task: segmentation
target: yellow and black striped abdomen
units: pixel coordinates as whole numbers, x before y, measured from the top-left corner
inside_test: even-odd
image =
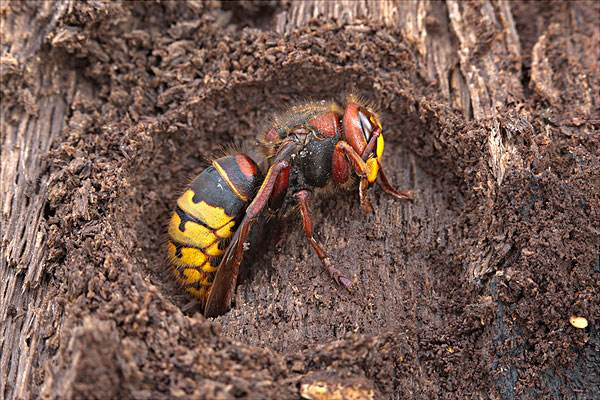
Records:
[[[169,235],[168,248],[169,258],[177,279],[187,291],[203,303],[207,297],[220,261],[227,245],[247,207],[254,197],[262,182],[263,177],[254,161],[243,153],[217,159],[197,177],[192,182],[189,187],[178,199],[176,209],[171,218],[168,231]]]

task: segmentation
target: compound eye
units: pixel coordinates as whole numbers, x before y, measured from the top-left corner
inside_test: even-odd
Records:
[[[364,135],[367,142],[369,142],[370,138],[371,138],[374,127],[373,123],[371,123],[370,119],[363,111],[359,111],[358,114],[361,127],[361,129]]]

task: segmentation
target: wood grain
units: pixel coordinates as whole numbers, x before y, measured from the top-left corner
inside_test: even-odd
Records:
[[[42,2],[39,6],[4,2],[0,13],[3,47],[0,61],[2,69],[2,106],[0,113],[1,146],[0,183],[0,203],[2,207],[0,219],[1,242],[0,259],[0,385],[0,397],[25,399],[31,396],[30,390],[35,354],[41,341],[40,313],[45,305],[44,263],[46,255],[46,229],[43,215],[50,183],[45,158],[48,151],[60,136],[68,110],[68,98],[74,87],[75,74],[62,74],[58,66],[46,59],[40,59],[40,50],[48,33],[53,29],[68,7],[68,2]],[[23,97],[13,98],[17,91],[24,87]]]
[[[565,4],[551,14],[552,24],[535,14],[540,33],[527,38],[531,45],[522,47],[512,2],[504,1],[307,0],[273,4],[274,13],[247,17],[260,21],[244,32],[242,13],[220,12],[218,3],[152,3],[153,12],[140,12],[133,3],[123,3],[135,26],[126,25],[126,35],[96,38],[92,32],[114,12],[100,2],[49,1],[1,3],[0,220],[0,399],[101,397],[220,396],[241,382],[242,387],[289,395],[312,368],[335,369],[352,376],[387,393],[440,396],[460,383],[432,381],[463,364],[493,366],[492,383],[478,394],[514,399],[526,340],[509,307],[501,288],[517,284],[519,296],[536,283],[527,274],[512,276],[511,264],[521,253],[514,240],[520,232],[496,230],[512,193],[506,182],[519,183],[535,166],[551,139],[598,134],[599,51],[584,52],[600,39],[598,19],[586,14],[589,4]],[[325,280],[317,259],[305,247],[300,229],[283,226],[289,247],[269,250],[238,291],[236,308],[218,321],[224,325],[217,336],[202,316],[188,314],[165,284],[148,272],[162,260],[158,230],[169,191],[175,192],[178,156],[192,156],[191,144],[213,152],[222,138],[245,144],[253,140],[258,118],[301,92],[330,96],[354,84],[373,92],[389,116],[385,126],[390,175],[398,185],[419,191],[417,203],[398,205],[381,193],[372,194],[378,213],[367,218],[358,210],[357,199],[326,197],[316,203],[317,232],[330,253],[358,282],[354,296],[339,295]],[[375,63],[383,76],[372,76],[349,60],[328,55],[312,25],[323,31],[373,32],[396,42],[398,60],[376,55],[409,71],[403,74]],[[90,101],[96,132],[81,130],[82,142],[96,140],[98,155],[97,176],[73,184],[74,195],[56,190],[62,164],[49,165],[49,151],[75,152],[67,127],[78,122],[87,106],[76,103],[78,94]],[[48,206],[50,193],[72,199],[75,204],[61,204],[78,233],[105,240],[104,246],[83,242],[66,256],[49,241],[52,233],[73,239]],[[547,374],[566,394],[574,394],[562,374],[586,382],[585,367]],[[581,339],[580,365],[594,364],[593,346]],[[480,295],[465,307],[457,293],[467,285]],[[138,249],[136,233],[152,236],[146,249]],[[95,208],[90,193],[105,197],[102,211]],[[275,85],[270,81],[283,72],[294,78]],[[378,375],[382,366],[395,369],[393,378]],[[355,362],[371,365],[369,377],[351,375],[365,373]],[[112,173],[120,187],[103,187]],[[258,61],[243,52],[246,47],[257,49]],[[302,74],[312,74],[305,81],[324,85],[307,89]],[[465,207],[471,207],[478,218],[464,217]],[[530,77],[522,60],[532,59]],[[164,343],[180,345],[176,355]],[[318,66],[303,66],[306,56]],[[53,297],[59,290],[75,296]],[[573,147],[552,150],[571,154]],[[357,332],[367,336],[346,341]],[[360,48],[349,56],[364,57]],[[136,161],[151,172],[136,169]],[[559,232],[567,241],[572,232]],[[249,98],[266,104],[247,104]],[[73,157],[81,166],[88,161]]]

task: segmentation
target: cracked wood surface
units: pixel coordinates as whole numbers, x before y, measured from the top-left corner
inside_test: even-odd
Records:
[[[48,180],[44,167],[44,156],[60,133],[75,84],[73,74],[64,83],[52,63],[40,60],[46,53],[41,47],[49,33],[56,27],[58,21],[73,5],[68,2],[46,2],[43,7],[23,10],[8,9],[3,15],[3,39],[7,46],[2,56],[4,81],[15,84],[25,77],[31,95],[13,107],[3,107],[2,176],[2,223],[3,227],[2,266],[4,293],[0,316],[5,322],[0,376],[8,377],[0,391],[20,397],[27,396],[34,351],[38,342],[36,308],[41,306],[45,294],[40,282],[43,273],[45,249],[45,230],[43,216]],[[464,114],[480,118],[493,112],[509,96],[504,92],[505,80],[514,81],[509,72],[504,73],[508,78],[485,80],[484,76],[497,73],[496,66],[491,61],[496,56],[510,53],[518,61],[518,44],[507,3],[500,3],[497,16],[489,1],[480,6],[450,2],[446,4],[429,1],[324,1],[294,2],[288,12],[276,16],[276,31],[287,32],[307,24],[311,18],[338,18],[346,22],[370,20],[399,28],[415,48],[422,75],[432,84],[438,84],[443,95],[453,105],[461,108]],[[470,30],[469,20],[485,17],[492,50],[478,65],[471,65],[479,50],[477,33]],[[518,74],[520,69],[516,66],[513,74]],[[435,208],[435,202],[429,204]]]
[[[66,11],[67,2],[43,2],[38,6],[30,4],[1,4],[2,52],[0,60],[2,91],[2,107],[0,111],[1,142],[0,147],[0,202],[2,206],[0,220],[1,241],[0,262],[0,378],[0,396],[8,398],[30,398],[33,372],[36,367],[36,352],[41,340],[40,313],[45,305],[44,263],[46,254],[46,230],[43,213],[49,184],[45,158],[48,151],[59,137],[68,111],[68,94],[72,91],[75,77],[73,73],[65,75],[52,63],[44,59],[44,52],[40,50],[46,37]],[[25,88],[21,98],[14,98],[18,88]]]
[[[36,398],[50,351],[45,339],[48,324],[60,328],[62,315],[51,321],[41,321],[40,316],[54,305],[45,297],[52,278],[44,276],[47,228],[44,213],[50,181],[45,158],[48,151],[60,143],[62,131],[70,114],[70,105],[79,83],[75,70],[61,71],[45,45],[48,37],[72,10],[73,2],[42,2],[40,7],[16,3],[3,4],[0,15],[2,26],[1,82],[2,86],[0,194],[1,214],[0,294],[0,393],[7,399]],[[493,185],[500,187],[511,165],[520,165],[520,155],[515,153],[510,137],[503,134],[497,118],[508,107],[523,100],[521,48],[509,1],[458,2],[410,1],[342,1],[314,0],[292,3],[288,10],[273,16],[275,31],[285,34],[307,24],[314,18],[335,18],[348,23],[348,29],[360,29],[365,20],[399,29],[411,45],[417,60],[420,75],[431,87],[437,87],[444,99],[469,119],[491,121],[488,142],[490,167],[494,177]],[[559,109],[570,109],[565,118],[575,125],[597,117],[598,70],[593,67],[598,54],[582,53],[577,43],[599,40],[598,27],[591,26],[592,36],[578,33],[579,16],[575,10],[563,21],[549,26],[537,40],[532,50],[531,82],[534,92]],[[508,250],[497,244],[498,252],[488,245],[468,268],[471,275],[479,277],[490,271],[489,259],[507,255]],[[573,69],[562,69],[548,60],[552,40],[557,40],[566,62]],[[103,343],[110,343],[114,335],[114,327],[101,321]],[[563,103],[561,91],[579,92],[579,101],[573,105]],[[560,23],[569,25],[573,35],[566,38],[555,38]],[[432,213],[438,202],[443,210],[444,198],[432,197],[428,203]],[[92,335],[95,325],[87,319],[82,332]],[[68,381],[52,396],[61,398]],[[23,96],[10,98],[22,88]],[[401,165],[409,169],[413,160]]]

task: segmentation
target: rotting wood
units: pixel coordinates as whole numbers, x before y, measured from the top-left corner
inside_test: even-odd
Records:
[[[46,168],[46,153],[59,137],[68,111],[68,95],[72,91],[75,77],[73,73],[65,75],[51,62],[37,57],[48,33],[55,28],[58,20],[67,12],[70,2],[43,2],[37,6],[2,3],[0,15],[2,30],[2,53],[0,57],[0,81],[2,85],[2,106],[0,112],[0,202],[1,206],[0,227],[1,248],[0,253],[0,369],[0,397],[25,399],[31,396],[30,388],[36,352],[41,341],[40,316],[46,292],[42,283],[46,250],[46,230],[43,213],[47,198],[47,188],[50,183]],[[24,83],[29,90],[23,98],[12,98],[14,90]],[[22,9],[18,13],[13,7]]]
[[[2,109],[2,130],[0,188],[2,247],[0,275],[3,297],[0,301],[0,319],[3,336],[0,342],[0,392],[8,398],[30,398],[38,392],[31,390],[33,375],[47,355],[44,333],[38,316],[48,304],[44,300],[46,284],[43,280],[45,249],[44,207],[49,180],[45,169],[44,154],[58,139],[77,81],[74,74],[68,74],[65,80],[45,78],[59,76],[42,45],[59,20],[74,7],[72,2],[49,2],[32,14],[3,5],[3,44],[12,43],[1,58],[3,88],[25,76],[28,87],[35,90],[19,102],[20,107]],[[315,1],[292,3],[290,10],[274,17],[274,25],[279,33],[288,33],[320,16],[325,19],[333,17],[346,21],[376,21],[399,28],[413,46],[422,76],[432,85],[437,85],[449,104],[477,120],[489,118],[522,96],[519,42],[508,2],[459,3],[372,1]],[[532,82],[536,92],[554,106],[563,108],[558,89],[552,84],[559,74],[547,60],[547,38],[552,35],[553,26],[535,45],[532,69]],[[510,163],[520,157],[512,152],[510,143],[502,135],[502,126],[494,122],[490,127],[489,152],[494,186],[501,186]],[[583,92],[572,122],[576,124],[594,117],[594,93],[598,93],[596,77],[583,75],[561,79],[571,90]],[[103,327],[99,342],[113,345],[116,338],[113,326],[102,322],[85,320],[83,328],[73,333],[73,351],[80,354],[96,326]],[[510,249],[497,242],[498,251],[482,250],[470,272],[478,278],[493,269],[491,262],[508,256]],[[571,53],[570,62],[583,65],[583,72],[590,72],[594,54]],[[58,395],[73,393],[67,380],[54,386],[49,382],[48,394],[56,387]],[[435,203],[445,200],[432,196],[428,213],[436,213]],[[472,21],[483,21],[484,32],[477,31]],[[498,58],[507,61],[502,69],[493,62]],[[597,28],[590,38],[598,40]],[[58,318],[50,323],[61,325],[62,320]],[[36,72],[31,75],[25,72],[25,67]],[[34,353],[39,350],[45,353],[36,358]],[[4,23],[13,17],[16,22]],[[78,374],[75,367],[69,373]],[[424,274],[424,282],[431,278]]]

